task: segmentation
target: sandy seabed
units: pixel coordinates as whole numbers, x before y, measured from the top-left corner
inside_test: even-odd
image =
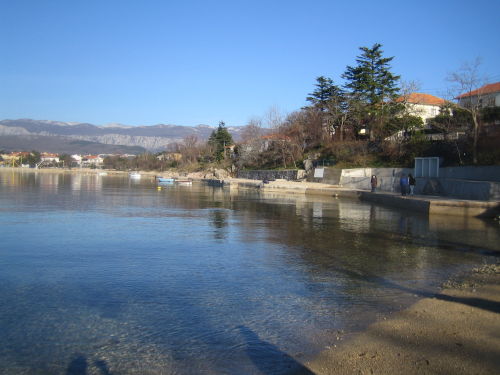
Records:
[[[448,282],[442,291],[431,297],[422,299],[407,309],[373,324],[366,330],[323,352],[314,360],[305,365],[315,374],[444,374],[448,375],[468,374],[500,374],[500,264],[484,266],[476,269],[466,282]]]

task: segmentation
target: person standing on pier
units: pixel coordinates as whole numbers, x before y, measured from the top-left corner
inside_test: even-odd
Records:
[[[409,179],[408,177],[409,183],[409,189],[410,189],[409,193],[410,195],[414,195],[414,191],[416,183],[416,179],[411,175],[413,174],[409,174]]]
[[[401,196],[406,196],[408,191],[409,185],[409,180],[406,174],[402,174],[401,178],[400,179]]]
[[[377,179],[376,175],[372,175],[371,178],[371,192],[375,192],[377,185]]]

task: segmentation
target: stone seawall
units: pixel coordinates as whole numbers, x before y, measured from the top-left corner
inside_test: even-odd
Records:
[[[289,181],[296,181],[299,177],[299,170],[248,170],[246,171],[238,171],[237,176],[238,178],[254,180],[262,180],[260,181],[266,180],[273,181],[271,180],[283,179]]]

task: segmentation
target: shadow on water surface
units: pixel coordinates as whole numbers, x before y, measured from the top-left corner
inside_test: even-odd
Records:
[[[101,360],[98,360],[94,362],[94,364],[100,371],[102,375],[112,375],[112,374],[109,370],[107,365],[105,361]]]
[[[416,295],[423,298],[435,298],[444,301],[458,303],[496,313],[500,313],[500,303],[498,302],[481,298],[467,297],[456,297],[447,295],[442,293],[416,289],[401,285],[387,278],[376,275],[366,271],[358,271],[344,267],[336,266],[330,268],[334,271],[348,276],[352,279],[356,279],[377,285],[382,285],[389,288]],[[342,261],[336,259],[336,264],[342,264]]]
[[[65,375],[87,375],[87,371],[88,365],[86,357],[82,355],[77,355],[70,363],[66,371]]]
[[[314,375],[314,373],[290,356],[282,351],[274,345],[259,338],[257,334],[250,329],[244,326],[238,326],[239,330],[246,342],[246,352],[249,358],[262,375],[276,375],[280,374],[285,375]]]
[[[86,357],[78,353],[72,361],[71,361],[66,370],[65,375],[86,375],[89,373],[87,372],[88,366],[88,362]],[[102,360],[94,360],[94,365],[99,371],[100,375],[112,375],[107,365],[106,361]]]

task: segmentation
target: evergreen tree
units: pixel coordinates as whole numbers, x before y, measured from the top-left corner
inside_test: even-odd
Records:
[[[233,144],[233,140],[231,135],[226,128],[224,122],[220,120],[217,130],[212,132],[211,136],[209,138],[208,143],[213,149],[215,159],[219,162],[224,159],[225,153],[225,147]]]
[[[315,147],[319,146],[325,139],[333,136],[338,126],[336,123],[339,117],[339,113],[345,102],[345,93],[343,89],[335,85],[331,79],[323,76],[316,78],[317,83],[315,84],[316,88],[306,99],[312,105],[303,109],[315,112],[309,113],[311,118],[308,122],[308,130],[311,139],[310,146]]]
[[[370,48],[366,47],[361,47],[362,54],[356,58],[357,65],[353,67],[348,65],[346,72],[342,76],[347,82],[345,87],[351,91],[352,95],[364,105],[364,115],[366,123],[372,139],[382,136],[385,133],[383,128],[388,118],[395,115],[400,109],[399,105],[395,104],[394,100],[398,95],[399,90],[398,85],[399,76],[395,75],[390,71],[391,67],[389,63],[393,60],[393,57],[383,57],[382,45],[377,43]]]
[[[317,83],[315,84],[316,88],[313,92],[308,94],[309,96],[305,99],[313,105],[311,106],[318,109],[322,112],[325,112],[328,107],[328,103],[331,98],[340,95],[342,91],[338,86],[334,85],[333,81],[329,78],[322,76],[316,78]]]

